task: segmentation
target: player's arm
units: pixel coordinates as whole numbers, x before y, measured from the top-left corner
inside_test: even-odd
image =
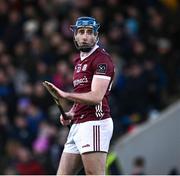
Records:
[[[49,83],[48,82],[50,89],[55,90],[56,94],[57,98],[58,96],[66,99],[72,101],[85,104],[97,104],[101,102],[106,92],[109,85],[110,79],[110,77],[106,76],[100,76],[102,77],[94,76],[93,75],[93,79],[91,85],[91,91],[84,93],[73,93],[65,92],[59,89],[51,83]]]
[[[109,85],[110,79],[110,77],[101,77],[101,78],[94,76],[92,82],[91,87],[91,91],[86,93],[71,93],[65,92],[64,94],[64,98],[65,98],[72,101],[85,104],[97,104],[101,102],[106,92]]]

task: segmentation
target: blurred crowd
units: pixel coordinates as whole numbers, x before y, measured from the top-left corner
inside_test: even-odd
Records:
[[[8,0],[0,0],[0,157],[0,174],[55,174],[66,137],[68,133],[68,128],[60,126],[59,119],[59,112],[51,97],[42,85],[42,81],[46,80],[67,91],[72,91],[73,56],[77,54],[73,41],[73,35],[69,29],[69,26],[74,23],[78,16],[93,16],[101,25],[99,33],[99,45],[112,55],[116,68],[116,73],[110,99],[111,113],[114,121],[115,129],[113,140],[132,130],[135,126],[144,122],[152,118],[156,118],[161,110],[180,97],[180,51],[177,46],[180,46],[180,6],[177,0],[89,0]],[[63,105],[67,111],[71,105],[71,103],[63,101]]]

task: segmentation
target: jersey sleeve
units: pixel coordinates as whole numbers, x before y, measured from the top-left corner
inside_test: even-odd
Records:
[[[114,63],[113,65],[112,60],[110,56],[105,54],[101,55],[100,55],[96,57],[92,65],[93,70],[94,74],[94,76],[110,79],[113,78],[114,72]]]

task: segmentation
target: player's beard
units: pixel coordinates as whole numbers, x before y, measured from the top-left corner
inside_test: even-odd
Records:
[[[95,43],[91,45],[89,44],[82,44],[80,47],[77,42],[77,41],[74,40],[75,45],[78,51],[87,52],[92,51],[90,50],[94,47]]]

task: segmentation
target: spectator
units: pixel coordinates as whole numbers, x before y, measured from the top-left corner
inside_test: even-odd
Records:
[[[41,164],[34,158],[32,157],[31,153],[28,148],[22,146],[21,145],[18,149],[16,154],[17,156],[16,171],[17,169],[18,174],[23,175],[35,175],[33,174],[41,175],[45,174],[45,170]]]
[[[133,166],[132,173],[130,174],[135,175],[145,175],[145,159],[142,157],[136,157],[133,162]]]

